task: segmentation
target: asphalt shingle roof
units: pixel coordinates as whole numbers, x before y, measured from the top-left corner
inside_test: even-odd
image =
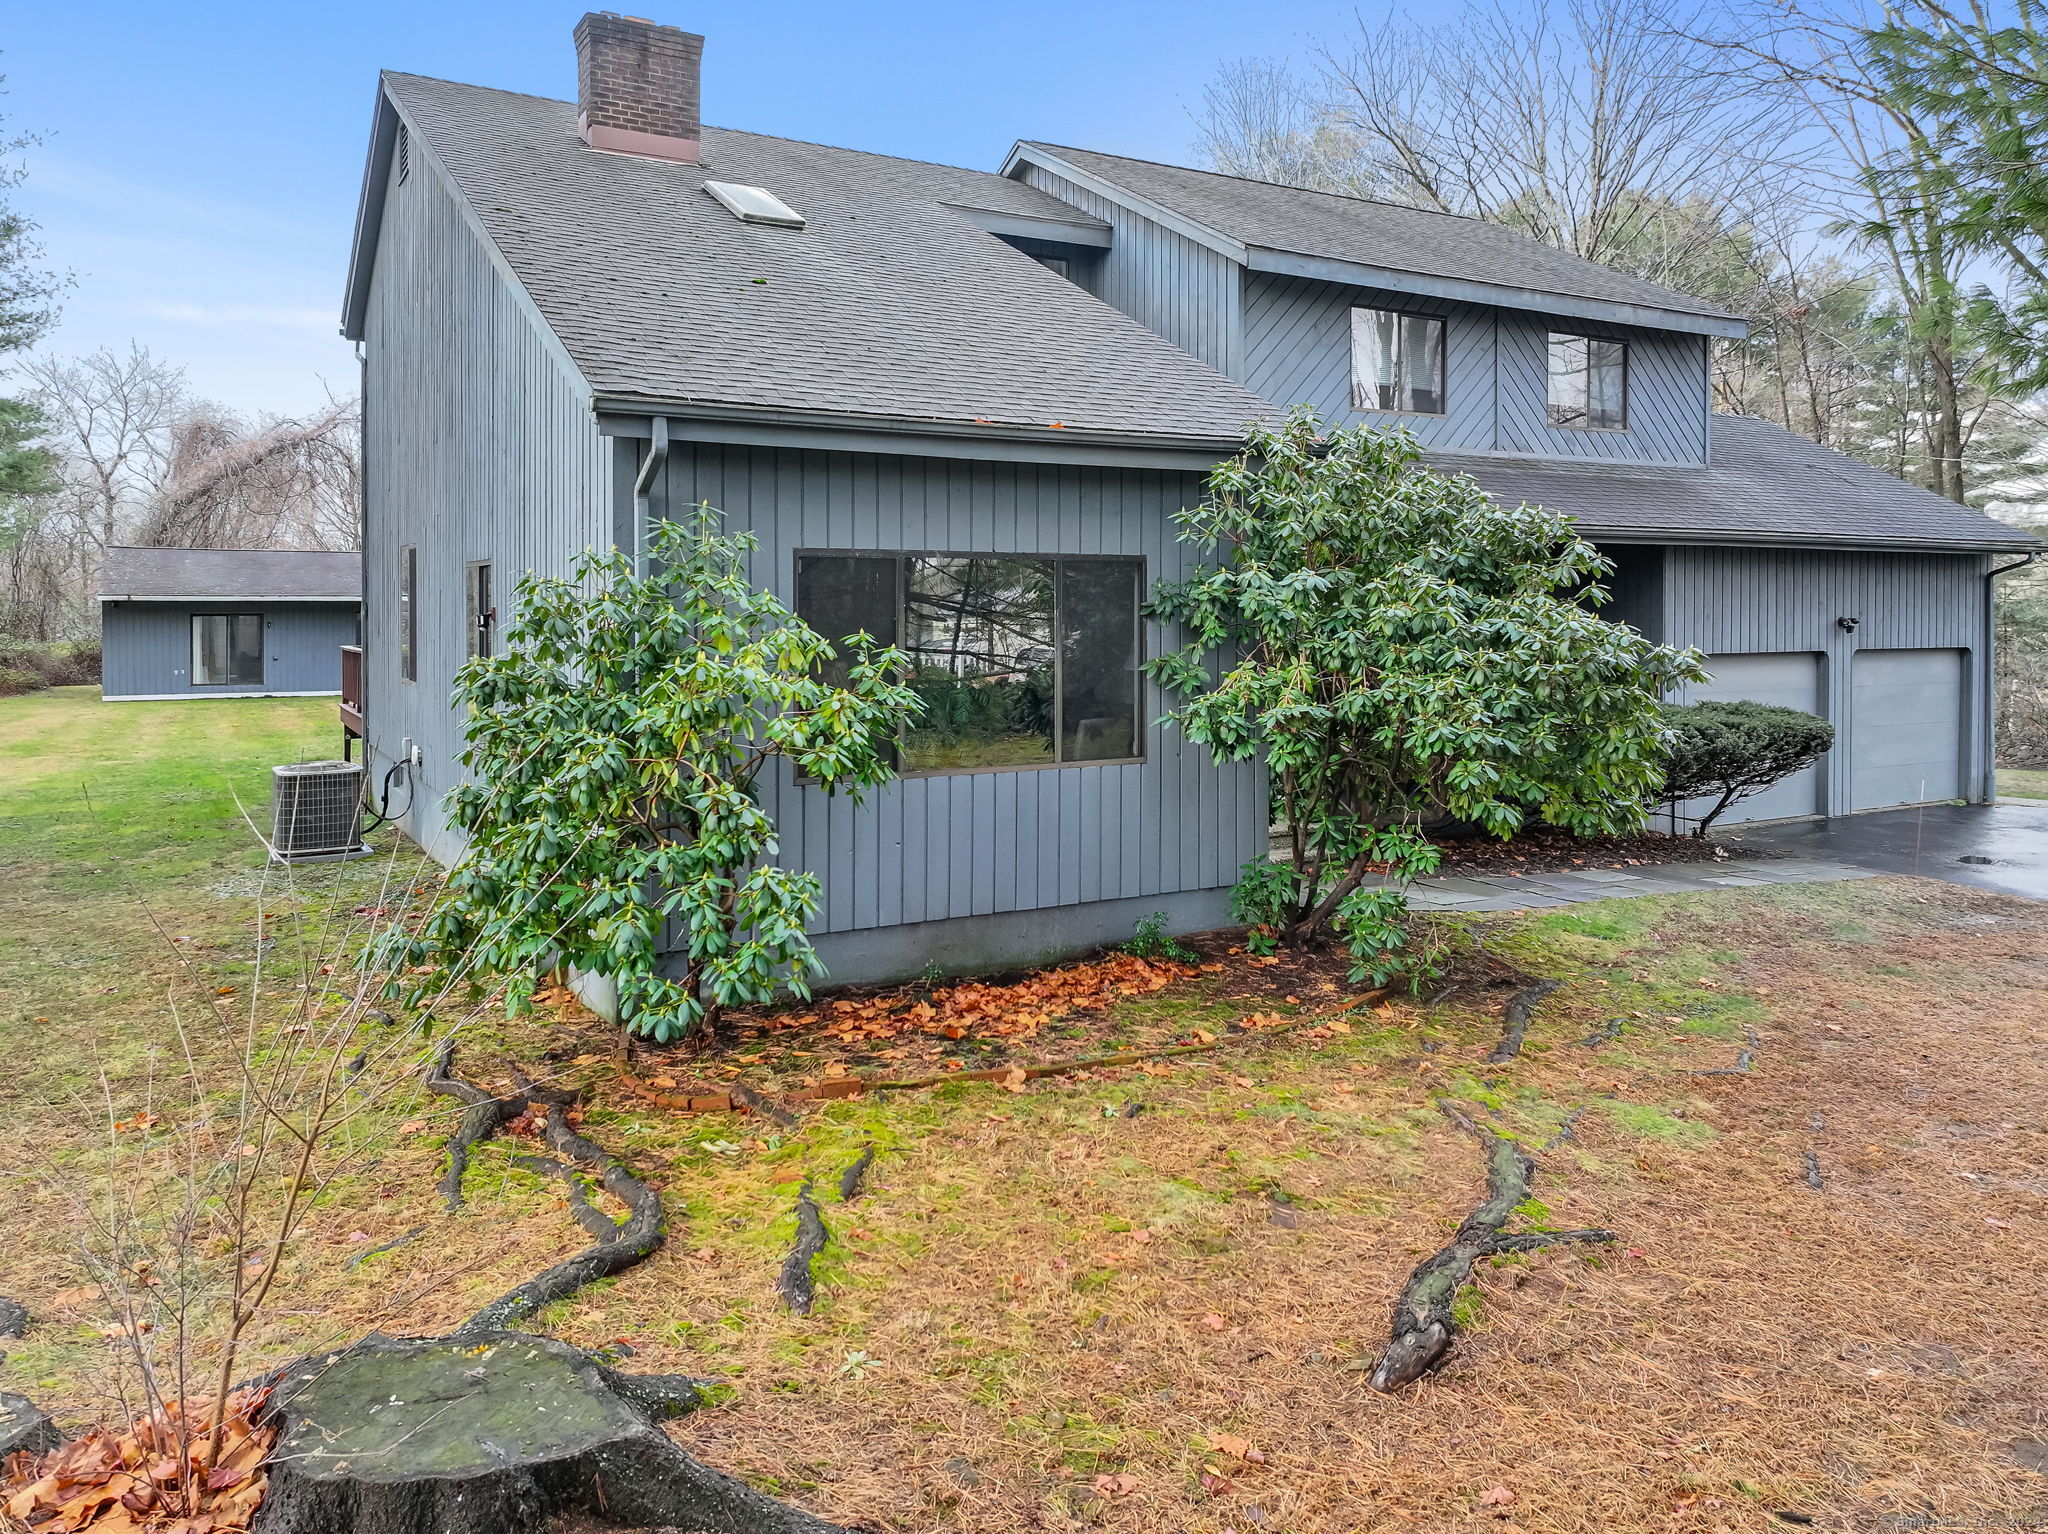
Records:
[[[204,550],[115,546],[107,548],[100,582],[101,600],[266,600],[359,601],[362,594],[362,558],[357,552],[248,550]]]
[[[1049,144],[1028,144],[1247,246],[1348,261],[1378,268],[1719,318],[1734,318],[1711,304],[1556,249],[1502,226],[1467,217]]]
[[[959,216],[947,204],[1074,221],[1078,211],[1043,193],[998,175],[735,131],[705,128],[701,167],[588,151],[577,138],[573,104],[409,75],[386,74],[385,87],[436,154],[593,389],[601,395],[904,419],[1229,440],[1269,407],[1250,392]],[[744,224],[701,189],[706,179],[763,186],[808,219],[802,231]]]
[[[1573,516],[1588,535],[1675,535],[1693,541],[1812,543],[2026,550],[2037,545],[2032,535],[1761,420],[1718,414],[1711,417],[1711,465],[1705,468],[1564,462],[1445,452],[1430,455],[1437,467],[1469,473],[1498,501],[1538,504]]]

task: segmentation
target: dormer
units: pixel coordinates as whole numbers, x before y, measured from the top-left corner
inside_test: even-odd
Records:
[[[1708,460],[1708,355],[1713,339],[1745,335],[1744,321],[1699,300],[1563,252],[1501,226],[1466,217],[1026,141],[1014,147],[1004,173],[1058,198],[1108,227],[1109,239],[1091,270],[1090,290],[1279,407],[1311,403],[1329,420],[1404,426],[1437,452],[1696,465]]]

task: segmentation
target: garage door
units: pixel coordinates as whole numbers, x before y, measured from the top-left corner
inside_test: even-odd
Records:
[[[1715,655],[1705,661],[1710,680],[1689,690],[1688,701],[1753,701],[1822,713],[1820,655],[1809,652]],[[1817,814],[1820,805],[1821,767],[1816,764],[1760,793],[1735,804],[1716,822],[1716,826],[1743,821],[1777,819]],[[1682,806],[1679,815],[1704,813],[1711,803]]]
[[[1963,652],[1953,649],[1904,649],[1858,651],[1853,663],[1852,807],[1859,810],[1951,799],[1961,796]]]

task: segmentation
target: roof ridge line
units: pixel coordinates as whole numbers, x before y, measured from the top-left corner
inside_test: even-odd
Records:
[[[1020,142],[1048,150],[1065,150],[1161,168],[1171,169],[1243,183],[1336,198],[1345,201],[1422,213],[1501,228],[1511,233],[1522,233],[1476,215],[1459,213],[1442,209],[1314,187],[1163,161],[1152,160],[1074,145],[1061,145],[1046,141],[1020,140]]]
[[[945,169],[997,181],[1009,181],[997,172],[949,162],[892,154],[823,141],[704,123],[700,128],[713,132],[819,149],[901,164]],[[517,91],[406,71],[380,69],[380,78],[401,78],[541,102],[574,110],[577,103],[560,97]]]

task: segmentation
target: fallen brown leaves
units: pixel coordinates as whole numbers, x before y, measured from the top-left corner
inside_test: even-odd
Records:
[[[822,1037],[850,1046],[885,1041],[909,1033],[924,1033],[956,1040],[970,1035],[1028,1040],[1049,1024],[1077,1012],[1102,1011],[1121,999],[1154,992],[1197,973],[1196,966],[1120,954],[1088,963],[1043,971],[1021,981],[1003,985],[971,981],[932,991],[928,998],[911,991],[832,1000],[820,1009],[778,1015],[769,1022],[775,1029],[817,1028]]]
[[[1,1506],[8,1517],[38,1534],[230,1534],[248,1529],[268,1484],[264,1466],[275,1432],[256,1423],[264,1395],[245,1391],[230,1397],[218,1454],[206,1468],[215,1421],[210,1405],[188,1414],[175,1402],[157,1415],[137,1418],[125,1432],[90,1432],[41,1457],[18,1455],[9,1461],[0,1488],[9,1493]]]

